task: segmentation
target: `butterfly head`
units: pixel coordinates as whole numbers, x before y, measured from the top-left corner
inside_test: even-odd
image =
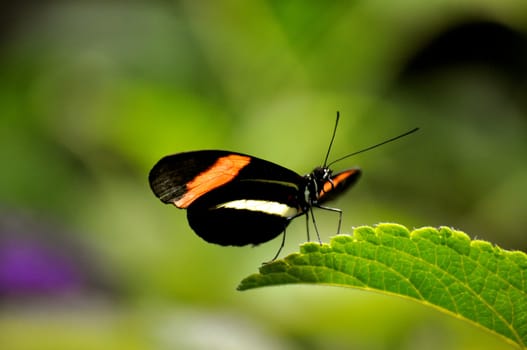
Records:
[[[328,183],[331,184],[333,171],[328,167],[319,166],[315,168],[312,172],[305,175],[306,183],[305,198],[306,202],[312,205],[317,203],[321,194],[325,192],[327,185],[324,184]]]

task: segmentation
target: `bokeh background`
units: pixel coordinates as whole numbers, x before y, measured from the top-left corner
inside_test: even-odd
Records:
[[[0,10],[0,339],[1,349],[421,349],[508,349],[512,346],[474,326],[419,304],[395,297],[329,287],[291,286],[237,293],[235,286],[276,252],[281,238],[257,247],[221,247],[205,243],[187,227],[185,212],[162,204],[151,194],[146,177],[150,168],[163,155],[196,149],[228,149],[251,154],[305,173],[323,161],[337,109],[341,111],[341,121],[331,159],[368,146],[417,126],[422,130],[408,138],[335,164],[335,170],[359,165],[365,172],[357,186],[333,204],[344,210],[343,232],[364,224],[394,221],[411,227],[447,225],[510,249],[527,250],[527,162],[527,4],[524,0],[362,1],[128,1],[76,1],[7,1]],[[305,222],[301,218],[290,225],[284,255],[296,251],[305,238]],[[326,242],[336,227],[336,215],[318,211],[317,219]]]

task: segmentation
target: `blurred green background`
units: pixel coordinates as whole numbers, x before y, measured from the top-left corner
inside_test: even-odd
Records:
[[[527,164],[527,4],[524,0],[398,1],[287,1],[271,0],[206,2],[196,1],[23,1],[3,4],[0,13],[0,342],[2,349],[430,349],[508,349],[512,346],[472,325],[405,299],[328,287],[292,286],[237,293],[236,284],[276,253],[281,238],[257,247],[232,248],[206,244],[189,229],[184,211],[162,204],[150,191],[146,176],[152,165],[164,155],[192,149],[230,149],[267,159],[304,174],[323,161],[337,109],[342,117],[331,159],[364,148],[417,126],[422,130],[405,139],[334,165],[335,171],[359,165],[365,173],[355,188],[332,204],[344,210],[343,231],[365,224],[396,222],[412,227],[448,225],[509,249],[527,250]],[[301,218],[291,223],[282,256],[297,250],[305,238],[305,222]],[[336,226],[335,214],[316,211],[324,242],[329,240]]]

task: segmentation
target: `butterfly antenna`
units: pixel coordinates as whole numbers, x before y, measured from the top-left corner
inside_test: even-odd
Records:
[[[352,156],[371,150],[385,144],[392,142],[401,138],[409,135],[419,130],[419,128],[415,128],[411,130],[392,138],[374,145],[358,151],[349,154],[337,159],[333,161],[329,164],[327,165],[328,167],[332,165],[333,164]],[[337,120],[338,122],[338,117]],[[332,141],[333,143],[333,138]],[[330,146],[331,148],[331,143]],[[328,153],[329,155],[329,150]]]
[[[326,167],[327,162],[335,137],[340,115],[339,111],[337,111],[336,119],[334,128],[330,143],[328,148],[326,156],[323,164],[325,165],[322,167]]]

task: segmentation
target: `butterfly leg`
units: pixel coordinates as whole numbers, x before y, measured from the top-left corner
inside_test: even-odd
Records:
[[[309,222],[309,215],[306,211],[306,226],[307,240],[309,243],[310,239]]]
[[[340,234],[342,218],[342,214],[343,214],[342,210],[338,208],[329,207],[317,205],[316,207],[321,209],[330,211],[337,212],[339,215],[338,227],[337,231],[337,235]],[[318,232],[317,233],[318,235]]]
[[[285,228],[282,235],[282,240],[279,248],[277,252],[273,258],[270,261],[264,262],[261,264],[264,265],[271,263],[277,259],[279,255],[285,244],[286,230]]]
[[[322,242],[319,233],[318,228],[316,222],[315,216],[314,216],[312,207],[310,207],[309,210],[310,211],[313,223],[317,237],[319,243],[322,244]]]

